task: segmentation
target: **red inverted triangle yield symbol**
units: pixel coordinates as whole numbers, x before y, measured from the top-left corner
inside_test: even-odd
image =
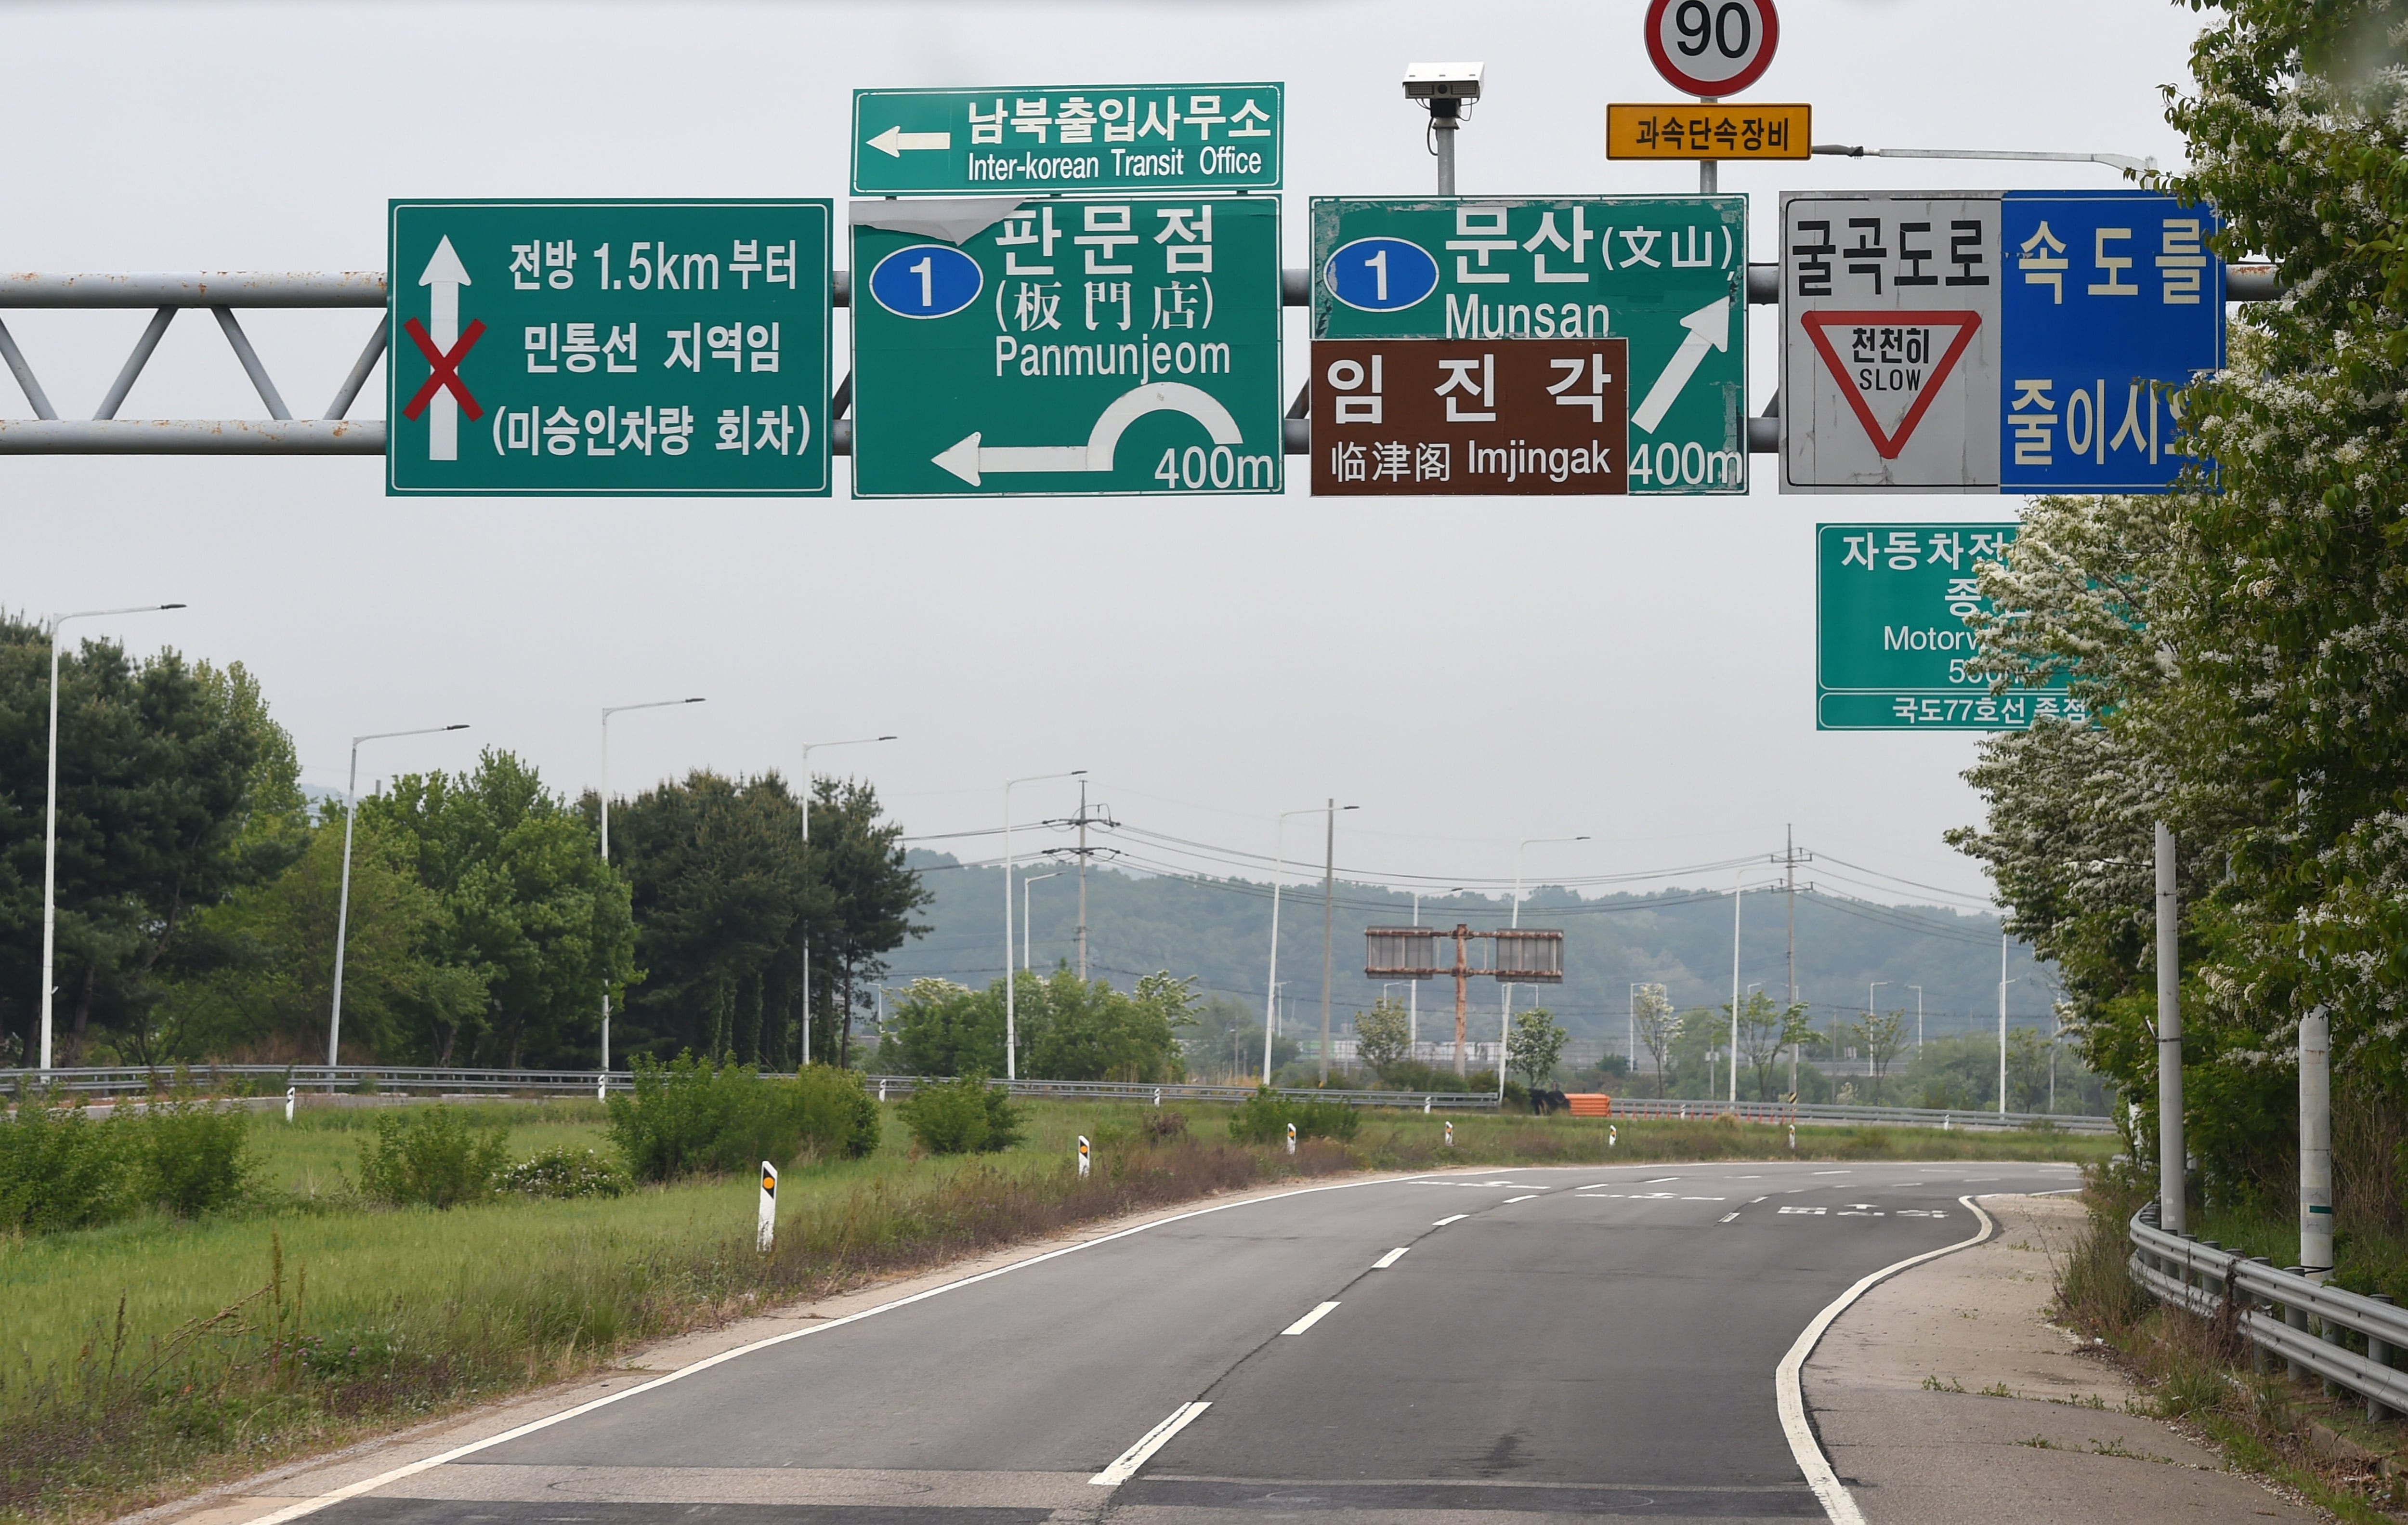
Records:
[[[1972,310],[1908,309],[1842,310],[1822,309],[1802,314],[1799,321],[1883,460],[1894,460],[1903,449],[1980,325],[1981,314]],[[1953,327],[1956,333],[1891,434],[1878,425],[1850,368],[1838,355],[1826,330],[1831,327]]]

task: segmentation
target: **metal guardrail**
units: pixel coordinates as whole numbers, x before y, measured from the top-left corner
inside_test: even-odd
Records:
[[[1241,1102],[1256,1094],[1256,1086],[1226,1084],[1163,1084],[989,1079],[989,1088],[1007,1089],[1015,1097],[1132,1101],[1158,1104],[1167,1101]],[[1386,1107],[1418,1111],[1495,1111],[1498,1103],[1490,1092],[1422,1092],[1307,1087],[1279,1087],[1276,1094],[1295,1100],[1339,1101],[1350,1106]],[[917,1085],[939,1083],[935,1077],[866,1074],[865,1082],[882,1101],[909,1095]]]
[[[2131,1219],[2129,1273],[2152,1295],[2207,1319],[2229,1316],[2258,1350],[2259,1361],[2281,1360],[2296,1378],[2320,1378],[2365,1399],[2370,1420],[2408,1410],[2408,1373],[2396,1364],[2408,1347],[2408,1314],[2386,1298],[2362,1296],[2331,1287],[2292,1269],[2276,1269],[2266,1257],[2245,1258],[2214,1244],[2158,1228],[2158,1204],[2151,1202]]]
[[[393,1092],[584,1094],[631,1089],[631,1072],[505,1070],[436,1066],[214,1064],[178,1069],[132,1066],[0,1070],[0,1094],[15,1097],[40,1090],[84,1096],[146,1095],[173,1088],[180,1072],[205,1091],[280,1090],[288,1086],[308,1092],[376,1090]],[[1852,1105],[1796,1104],[1613,1097],[1612,1113],[1619,1118],[1707,1118],[1733,1111],[1744,1121],[1866,1123],[1982,1129],[2053,1127],[2071,1132],[2111,1132],[2110,1118]],[[989,1086],[1030,1098],[1241,1102],[1255,1093],[1251,1084],[1177,1084],[990,1079]],[[1498,1106],[1493,1093],[1340,1088],[1285,1087],[1283,1097],[1423,1111],[1492,1111]],[[864,1082],[883,1099],[900,1098],[933,1077],[868,1073]]]
[[[1910,1127],[1990,1130],[2050,1128],[2072,1133],[2103,1134],[2115,1132],[2114,1121],[2109,1117],[1977,1109],[1935,1109],[1830,1103],[1823,1104],[1616,1097],[1612,1101],[1616,1117],[1660,1118],[1710,1118],[1728,1112],[1742,1120],[1779,1124],[1791,1122],[1885,1123]]]

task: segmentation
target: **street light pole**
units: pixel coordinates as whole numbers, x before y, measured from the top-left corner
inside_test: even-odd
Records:
[[[890,741],[898,739],[893,735],[883,735],[872,738],[852,739],[804,744],[801,749],[802,796],[800,801],[804,867],[807,883],[810,844],[810,813],[813,791],[808,758],[812,750]],[[807,934],[803,942],[801,991],[803,1007],[798,1071],[810,1064],[811,1015],[810,940]],[[1007,977],[1009,973],[1009,916],[1010,885],[1007,871],[1006,917]]]
[[[184,609],[182,602],[150,606],[135,606],[99,611],[76,611],[53,617],[50,623],[49,737],[47,761],[43,932],[40,971],[39,1027],[40,1069],[46,1072],[51,1068],[53,1017],[55,928],[55,842],[60,712],[59,683],[60,659],[58,639],[60,626],[72,620]]]
[[[351,742],[349,778],[346,792],[347,810],[341,885],[338,900],[338,927],[334,969],[327,1065],[331,1068],[338,1063],[339,1032],[347,933],[349,883],[356,811],[356,782],[358,752],[362,744],[370,741],[451,732],[469,728],[464,722],[445,726],[355,736]]]
[[[1283,871],[1283,822],[1291,815],[1336,811],[1334,800],[1330,806],[1311,807],[1279,813],[1275,815],[1275,858],[1271,927],[1271,942],[1267,986],[1266,1032],[1262,1066],[1262,1085],[1268,1086],[1271,1078],[1272,1034],[1276,1026],[1277,968],[1279,946],[1279,920]],[[1341,809],[1352,811],[1359,807],[1350,805]]]
[[[629,711],[687,705],[706,702],[701,697],[674,700],[650,701],[645,703],[604,708],[601,712],[601,784],[599,794],[599,836],[601,859],[606,868],[609,861],[609,813],[610,800],[609,780],[609,721],[614,713]],[[607,979],[601,1000],[600,1023],[599,1069],[607,1083],[609,1062],[610,998]]]
[[[1918,1057],[1922,1051],[1924,1043],[1924,1018],[1923,987],[1918,985],[1910,985],[1906,987],[1915,991],[1917,999],[1916,1014],[1917,1019],[1917,1043],[1916,1047]]]
[[[1021,884],[1021,897],[1023,904],[1023,951],[1022,969],[1025,971],[1033,971],[1031,946],[1032,887],[1034,883],[1062,875],[1061,870],[1046,873],[1023,877]]]
[[[1016,1080],[1016,979],[1010,955],[1013,866],[1011,840],[1010,791],[1019,784],[1085,776],[1087,770],[1083,769],[1051,774],[1025,776],[1007,781],[1003,788],[1005,827],[1004,897],[1004,923],[1005,979],[1007,1010],[1006,1044],[1007,1080]]]
[[[1509,926],[1518,930],[1518,912],[1523,891],[1523,855],[1528,845],[1578,842],[1592,840],[1588,834],[1542,839],[1522,839],[1517,842],[1515,882]],[[1511,1012],[1512,982],[1500,982],[1502,988],[1500,1006],[1500,1044],[1498,1066],[1499,1101],[1501,1106],[1505,1080],[1507,1050],[1510,1044]]]

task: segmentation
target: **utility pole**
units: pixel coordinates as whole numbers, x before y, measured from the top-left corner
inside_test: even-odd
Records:
[[[1100,814],[1090,814],[1086,796],[1086,783],[1082,780],[1079,815],[1062,824],[1077,827],[1078,842],[1074,848],[1048,850],[1049,856],[1067,852],[1078,857],[1079,906],[1076,937],[1079,977],[1083,984],[1089,977],[1089,932],[1087,895],[1087,862],[1092,856],[1115,850],[1089,847],[1086,828],[1093,823],[1115,827],[1118,822],[1111,817],[1107,806]]]
[[[1321,1036],[1318,1064],[1319,1082],[1326,1086],[1329,1072],[1331,1035],[1331,1003],[1334,969],[1334,851],[1335,800],[1333,797],[1326,802],[1325,880],[1325,961],[1322,999]]]
[[[1785,847],[1783,858],[1787,918],[1787,947],[1788,1007],[1794,1010],[1799,1000],[1796,966],[1795,908],[1798,886],[1794,870],[1799,861],[1811,861],[1813,856],[1811,852],[1800,855],[1795,847],[1793,824],[1785,827]],[[1790,1094],[1797,1095],[1800,1045],[1794,1042],[1790,1046]]]

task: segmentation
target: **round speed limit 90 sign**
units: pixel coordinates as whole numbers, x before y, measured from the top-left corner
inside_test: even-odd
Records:
[[[1772,61],[1780,29],[1773,0],[1651,0],[1643,24],[1647,47],[1657,72],[1676,88],[1697,96],[1716,97],[1736,94],[1757,80]]]

